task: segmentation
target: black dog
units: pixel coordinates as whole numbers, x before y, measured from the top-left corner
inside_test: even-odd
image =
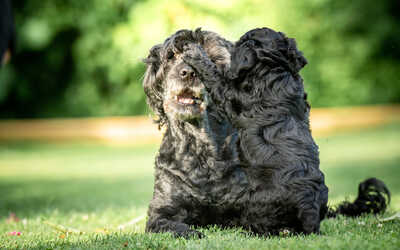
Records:
[[[386,208],[385,194],[390,195],[383,183],[375,179],[366,180],[355,203],[344,203],[336,210],[327,208],[328,190],[324,183],[324,177],[319,168],[318,148],[312,139],[309,127],[309,109],[299,71],[307,62],[297,49],[294,40],[269,29],[256,29],[245,34],[232,48],[230,43],[213,33],[200,31],[179,31],[162,45],[154,47],[146,61],[149,66],[143,83],[150,105],[160,117],[160,124],[166,124],[167,128],[157,159],[154,196],[149,209],[146,231],[155,232],[170,231],[179,236],[199,235],[197,231],[190,229],[188,225],[201,226],[215,224],[224,227],[241,227],[258,234],[275,234],[284,229],[306,234],[319,232],[320,221],[327,215],[334,216],[338,213],[356,215],[372,210],[378,213]],[[213,51],[209,48],[216,45]]]

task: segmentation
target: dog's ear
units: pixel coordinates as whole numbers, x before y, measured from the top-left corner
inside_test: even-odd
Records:
[[[151,108],[159,118],[158,122],[161,127],[165,116],[163,108],[163,101],[162,97],[163,93],[162,82],[162,69],[160,68],[161,62],[161,55],[162,45],[160,44],[152,47],[147,58],[143,59],[143,62],[147,64],[147,68],[144,77],[143,82],[143,86],[145,93],[147,97],[147,102]]]
[[[307,63],[307,62],[302,53],[297,48],[296,44],[295,39],[289,38],[282,32],[277,32],[271,29],[267,28],[262,28],[258,29],[255,29],[248,32],[242,36],[237,44],[241,44],[243,45],[248,44],[251,40],[255,45],[246,47],[253,47],[253,49],[256,53],[257,59],[271,66],[271,67],[282,66],[290,70],[293,74],[297,74]]]
[[[143,61],[148,66],[153,66],[153,65],[158,67],[161,61],[160,58],[160,51],[162,47],[162,45],[160,44],[154,46],[150,49],[149,54]]]
[[[294,74],[298,74],[301,69],[307,64],[307,60],[303,56],[302,52],[297,49],[296,43],[295,39],[286,37],[284,33],[280,32],[276,32],[270,29],[266,29],[265,37],[258,37],[256,49],[257,55],[260,60],[272,66],[277,64],[283,66],[288,69]]]
[[[228,77],[233,78],[231,79],[236,78],[240,76],[240,74],[250,69],[256,64],[257,60],[257,55],[255,50],[254,49],[254,41],[250,40],[243,43],[239,44],[236,45],[233,51],[232,55],[230,68],[228,73]]]
[[[308,63],[304,56],[302,52],[297,49],[296,43],[295,39],[291,38],[286,38],[287,44],[287,51],[286,51],[288,63],[289,63],[289,67],[296,73],[297,73]]]

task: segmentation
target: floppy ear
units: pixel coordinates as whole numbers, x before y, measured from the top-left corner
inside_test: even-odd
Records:
[[[160,70],[161,60],[161,56],[160,54],[162,46],[161,44],[151,47],[148,57],[142,61],[147,64],[147,68],[144,76],[143,85],[144,91],[147,97],[148,104],[155,113],[160,119],[155,122],[159,122],[159,126],[162,126],[165,119],[165,114],[163,108],[163,101],[162,97],[163,93],[162,82],[163,73],[161,68]]]
[[[240,73],[246,71],[250,69],[256,64],[257,56],[253,46],[255,46],[254,41],[250,40],[243,43],[238,46],[235,46],[232,56],[231,65],[229,71],[228,77],[233,78],[231,79],[239,77]]]
[[[307,64],[307,60],[303,56],[302,52],[297,49],[296,43],[295,39],[289,38],[282,32],[276,32],[272,30],[268,29],[262,29],[266,31],[264,36],[258,36],[257,39],[258,46],[256,46],[255,50],[259,59],[270,66],[274,66],[279,65],[284,67],[291,71],[294,74],[298,74],[301,69]]]
[[[291,38],[286,38],[287,44],[287,58],[289,65],[293,72],[297,73],[308,63],[304,56],[302,52],[297,49],[296,43],[295,39]]]

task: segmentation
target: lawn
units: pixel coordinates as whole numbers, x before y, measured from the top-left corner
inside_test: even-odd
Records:
[[[321,153],[321,167],[325,173],[327,185],[330,189],[330,204],[333,205],[346,198],[350,200],[355,197],[358,183],[368,177],[377,177],[385,181],[392,193],[392,201],[389,211],[377,218],[373,216],[366,216],[354,219],[342,217],[323,221],[320,235],[260,238],[248,235],[239,230],[223,230],[213,227],[201,229],[207,237],[203,239],[186,240],[173,238],[168,234],[144,234],[144,219],[135,224],[119,228],[133,219],[142,217],[146,212],[147,206],[152,194],[154,157],[157,151],[157,145],[137,146],[122,146],[93,144],[85,142],[63,144],[59,143],[17,142],[0,144],[0,249],[118,249],[126,247],[136,249],[294,249],[400,249],[400,219],[382,223],[377,219],[387,217],[400,210],[400,123],[394,124],[321,138],[317,138]],[[11,232],[20,232],[22,235],[12,235]],[[77,232],[65,233],[75,228]]]

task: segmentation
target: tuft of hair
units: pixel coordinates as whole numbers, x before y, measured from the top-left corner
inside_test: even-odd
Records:
[[[329,208],[327,215],[328,218],[333,218],[338,215],[342,215],[352,217],[356,217],[365,214],[370,213],[377,214],[385,211],[390,202],[391,195],[387,187],[384,182],[378,179],[374,178],[369,178],[359,184],[358,196],[353,202],[349,202],[345,201],[340,204],[335,208]]]

